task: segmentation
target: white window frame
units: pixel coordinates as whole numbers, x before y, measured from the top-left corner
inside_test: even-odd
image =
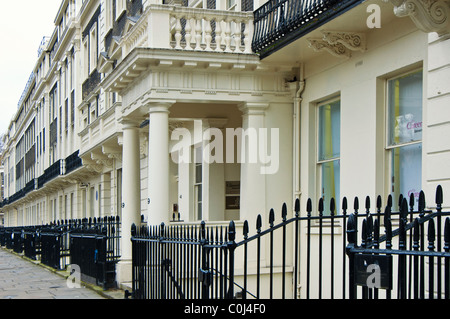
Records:
[[[390,118],[389,101],[391,93],[389,89],[389,82],[394,80],[412,75],[419,72],[423,72],[423,68],[417,68],[393,76],[386,79],[385,84],[386,91],[385,106],[385,150],[386,154],[385,158],[387,170],[386,168],[385,186],[387,191],[387,195],[392,195],[392,200],[393,204],[392,208],[394,211],[398,210],[398,201],[400,193],[396,193],[399,191],[392,189],[392,177],[394,173],[394,168],[392,165],[392,157],[395,150],[415,145],[423,145],[423,134],[421,139],[405,142],[401,142],[397,144],[390,144]],[[423,121],[423,105],[424,81],[422,76],[422,123]],[[420,173],[420,177],[423,169],[423,161],[422,164]],[[401,194],[404,196],[408,196],[408,194]],[[407,198],[408,203],[409,205],[409,197]],[[423,155],[423,148],[422,150],[422,157]]]
[[[194,209],[194,220],[202,220],[204,217],[204,209],[203,204],[204,200],[203,196],[204,182],[204,173],[203,166],[204,168],[203,155],[203,147],[202,143],[197,145],[193,145],[193,153],[194,158],[193,165],[193,191],[194,199],[193,197]],[[201,180],[199,183],[197,180],[197,170],[198,166],[201,170]],[[202,154],[200,159],[197,158],[197,150],[200,149]],[[198,208],[201,204],[201,213]],[[200,196],[200,201],[199,199]]]
[[[316,108],[316,152],[315,156],[316,164],[316,183],[317,187],[316,194],[318,194],[318,198],[323,198],[324,194],[323,188],[324,186],[322,182],[323,181],[322,177],[323,166],[326,164],[333,163],[337,161],[339,166],[341,159],[341,154],[339,149],[339,155],[331,158],[325,159],[320,159],[320,130],[321,126],[320,119],[320,107],[327,105],[340,101],[340,115],[341,113],[341,96],[335,96],[337,97],[330,98],[317,103]],[[324,198],[324,214],[329,214],[330,202],[331,198]],[[339,208],[339,204],[340,198],[339,198],[334,198],[336,205],[336,209],[334,213],[337,214]],[[339,191],[337,195],[337,197],[340,197]],[[341,122],[341,115],[340,117],[340,124]]]
[[[97,69],[98,55],[98,40],[97,23],[94,23],[92,27],[89,32],[89,74],[91,74],[93,70]]]

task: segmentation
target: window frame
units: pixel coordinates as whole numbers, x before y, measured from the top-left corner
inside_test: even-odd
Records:
[[[384,136],[385,168],[385,179],[386,195],[391,195],[393,204],[391,209],[397,210],[399,204],[398,201],[401,190],[396,191],[392,189],[394,183],[392,179],[395,169],[392,164],[394,154],[395,150],[399,150],[405,148],[416,145],[421,145],[422,149],[421,158],[423,158],[423,127],[422,128],[422,135],[420,139],[406,142],[402,142],[395,144],[390,142],[391,131],[390,124],[390,95],[391,93],[389,83],[394,80],[411,76],[422,71],[422,80],[421,84],[422,94],[421,106],[422,120],[422,125],[423,125],[424,103],[424,71],[423,67],[417,67],[400,73],[387,77],[384,85],[386,94],[385,95],[385,101],[384,110],[385,114],[384,119]],[[420,168],[421,186],[423,181],[422,177],[423,167],[423,161],[422,159]],[[401,194],[404,196],[409,194]],[[407,199],[409,204],[409,196]]]
[[[339,139],[339,145],[341,141],[341,134],[342,130],[341,123],[342,123],[341,116],[341,112],[342,100],[340,95],[335,95],[335,96],[322,100],[316,104],[315,110],[316,122],[315,120],[316,126],[316,148],[315,157],[316,179],[316,192],[318,198],[323,198],[324,193],[323,190],[323,165],[332,163],[337,162],[340,167],[341,159],[341,148],[339,148],[339,156],[334,156],[330,158],[324,159],[320,159],[320,132],[321,128],[320,117],[320,108],[323,106],[335,103],[339,101],[339,128],[340,132]],[[335,201],[335,209],[334,213],[337,214],[339,210],[339,204],[340,198],[334,198],[340,196],[340,171],[339,174],[339,192],[333,197]],[[329,215],[330,202],[331,198],[329,199],[326,198],[324,201],[324,215]]]
[[[204,165],[203,160],[203,144],[193,145],[193,151],[192,153],[194,157],[193,166],[193,178],[194,214],[194,220],[201,221],[204,217],[204,213],[203,204],[204,200],[203,196],[204,180],[204,173],[203,169]],[[201,175],[200,181],[197,180],[197,169],[200,169]],[[198,152],[199,148],[201,155],[199,160],[198,157]],[[201,208],[200,215],[199,212],[199,204]]]
[[[90,29],[88,37],[89,37],[88,41],[89,59],[89,68],[88,66],[89,71],[88,72],[89,76],[91,75],[94,70],[96,70],[98,62],[99,48],[99,35],[97,22],[95,22]]]

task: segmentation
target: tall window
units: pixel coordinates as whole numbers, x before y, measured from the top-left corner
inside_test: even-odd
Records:
[[[393,207],[398,208],[398,199],[401,193],[404,197],[408,198],[412,192],[417,199],[421,188],[422,156],[422,95],[423,97],[422,87],[423,79],[422,70],[389,80],[388,81],[387,130],[387,148],[390,165],[390,188],[389,190],[393,197]]]
[[[195,168],[194,193],[195,199],[194,197],[195,208],[194,206],[195,214],[195,218],[198,220],[202,220],[203,216],[202,215],[202,167],[203,169],[202,160],[203,149],[200,145],[200,147],[195,148],[195,154],[194,152],[195,159],[194,163],[195,165],[194,170]]]
[[[91,29],[90,31],[89,46],[89,54],[90,58],[89,63],[89,74],[93,72],[92,71],[96,69],[97,65],[98,55],[98,32],[97,23],[95,23]]]
[[[334,198],[336,203],[336,210],[340,199],[340,100],[336,99],[325,102],[319,105],[318,110],[318,159],[317,163],[320,192],[321,196],[324,201],[325,214],[329,214],[329,205],[331,198]]]

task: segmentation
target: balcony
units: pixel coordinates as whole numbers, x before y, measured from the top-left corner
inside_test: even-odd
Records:
[[[362,0],[346,0],[342,1],[332,0],[270,0],[254,13],[255,28],[253,36],[252,46],[252,50],[260,55],[261,58],[264,58],[322,25],[340,15],[355,6],[363,2]]]
[[[113,57],[117,47],[121,47],[123,59],[136,47],[146,47],[162,49],[171,49],[189,51],[201,51],[235,53],[246,53],[251,54],[251,41],[253,29],[253,13],[215,10],[211,9],[201,9],[169,5],[162,5],[150,4],[139,18],[129,16],[124,29],[122,38],[108,41],[117,41],[117,46],[111,45],[108,53],[109,57]]]
[[[96,89],[98,84],[100,83],[101,77],[100,73],[99,73],[96,68],[84,82],[83,81],[82,88],[82,95],[84,101],[95,89]]]
[[[251,50],[253,31],[253,12],[240,12],[210,9],[204,9],[171,5],[149,4],[141,14],[137,16],[127,15],[118,29],[109,32],[105,38],[107,52],[103,52],[99,60],[98,69],[104,76],[101,84],[104,89],[117,92],[126,88],[152,66],[164,68],[169,66],[190,68],[197,66],[219,68],[226,68],[236,65],[242,66],[246,63],[252,67],[259,63],[259,57]],[[121,30],[120,36],[116,35]]]
[[[73,171],[82,166],[82,161],[80,157],[79,156],[79,151],[76,151],[76,152],[69,156],[65,159],[65,174],[68,174]]]
[[[38,189],[43,187],[45,183],[60,175],[61,175],[61,160],[59,160],[53,164],[47,169],[45,170],[43,175],[41,175],[38,179]]]

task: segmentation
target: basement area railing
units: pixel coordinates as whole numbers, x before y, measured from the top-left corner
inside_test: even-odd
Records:
[[[408,200],[401,196],[399,200],[401,204],[398,211],[392,205],[392,197],[389,195],[384,211],[381,199],[378,195],[375,207],[371,207],[370,198],[366,197],[364,211],[360,211],[359,199],[355,197],[352,213],[348,207],[347,199],[343,198],[340,208],[341,213],[337,214],[334,198],[326,208],[321,198],[317,210],[313,210],[311,200],[307,201],[305,216],[300,216],[300,201],[295,202],[294,217],[288,218],[286,204],[281,208],[281,221],[276,225],[274,209],[270,211],[268,218],[268,228],[263,231],[263,217],[258,214],[254,236],[250,234],[248,221],[244,221],[240,233],[235,222],[231,221],[228,226],[207,226],[204,221],[199,225],[168,225],[132,227],[133,270],[132,297],[138,299],[229,299],[233,298],[254,299],[264,298],[277,299],[291,298],[314,299],[383,298],[449,298],[450,288],[450,217],[450,212],[442,212],[442,189],[439,185],[436,194],[436,207],[434,211],[425,209],[425,194],[421,191],[418,205],[413,195]],[[358,244],[358,229],[361,229],[361,243]],[[428,235],[428,245],[423,242]],[[381,250],[381,244],[387,246]]]

